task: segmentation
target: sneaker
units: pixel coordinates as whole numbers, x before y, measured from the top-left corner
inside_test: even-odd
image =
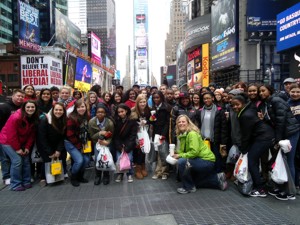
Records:
[[[273,190],[269,190],[268,193],[269,194],[273,196],[275,196],[279,194],[280,194],[280,190],[278,189],[271,189]]]
[[[28,184],[24,185],[25,190],[26,189],[28,189],[32,188],[32,184]]]
[[[153,175],[152,178],[153,179],[155,180],[158,179],[158,175]]]
[[[255,189],[251,191],[250,194],[251,197],[267,197],[267,195],[263,189],[259,190],[255,190]]]
[[[292,194],[288,194],[288,196],[287,194],[288,200],[295,200],[296,198],[296,196]]]
[[[162,175],[162,180],[167,180],[168,178],[168,176],[166,175]]]
[[[31,178],[31,183],[34,183],[35,179],[34,181],[34,178]]]
[[[10,178],[6,179],[4,181],[5,186],[6,185],[10,185]]]
[[[118,183],[122,181],[123,179],[123,174],[118,174],[116,180],[115,178],[115,182],[119,182]]]
[[[39,183],[40,187],[45,187],[47,185],[46,180],[43,179],[42,181],[41,179]]]
[[[275,197],[276,199],[284,201],[289,200],[288,195],[284,192],[280,192],[279,194],[275,195]]]
[[[25,191],[26,189],[22,186],[20,186],[14,189],[11,190],[15,191]]]
[[[226,190],[228,186],[228,184],[226,180],[226,176],[225,173],[221,172],[223,173],[218,173],[217,175],[219,183],[219,186],[221,190]]]
[[[184,188],[178,188],[177,191],[178,193],[183,194],[192,193],[196,192],[196,188],[194,186],[191,190],[187,190]]]
[[[65,179],[68,179],[69,178],[68,173],[65,173],[64,176]]]
[[[128,178],[128,183],[132,183],[133,181],[132,175],[129,175]]]

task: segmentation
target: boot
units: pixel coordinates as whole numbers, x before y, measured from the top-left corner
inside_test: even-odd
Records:
[[[84,172],[86,171],[83,170],[81,171],[79,171],[77,178],[78,181],[82,183],[88,183],[88,180],[84,178]]]
[[[95,172],[95,176],[94,185],[100,185],[102,176],[102,171],[100,171],[96,170]]]
[[[145,163],[142,164],[142,168],[141,172],[143,176],[143,177],[147,177],[148,175],[148,173],[146,169]]]
[[[136,165],[135,170],[135,175],[137,179],[143,179],[143,176],[141,172],[142,170],[142,166],[140,165]]]
[[[80,185],[80,183],[78,181],[77,174],[72,174],[71,177],[71,184],[75,187],[81,186]]]
[[[109,171],[104,171],[103,174],[103,185],[108,185],[110,181],[110,176]]]

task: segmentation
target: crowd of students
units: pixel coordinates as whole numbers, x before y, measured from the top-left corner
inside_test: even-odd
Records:
[[[284,81],[285,91],[277,92],[268,84],[247,84],[240,82],[225,89],[216,87],[213,83],[198,90],[191,88],[182,93],[175,84],[170,88],[163,84],[158,88],[154,86],[141,89],[137,84],[123,94],[123,87],[119,85],[114,93],[102,92],[100,86],[95,84],[86,95],[65,86],[60,88],[54,87],[36,91],[33,85],[27,85],[21,90],[15,90],[10,100],[0,105],[0,154],[3,182],[15,191],[23,191],[31,187],[34,174],[38,172],[41,186],[46,185],[44,164],[54,159],[61,159],[66,179],[69,175],[71,184],[76,187],[89,181],[85,178],[85,171],[91,160],[97,158],[98,152],[95,146],[98,142],[101,146],[107,146],[116,162],[124,150],[132,161],[131,169],[126,172],[127,182],[133,182],[133,178],[142,179],[148,176],[146,161],[146,155],[142,150],[137,135],[142,128],[147,130],[150,140],[154,141],[156,135],[161,143],[177,145],[175,154],[171,155],[178,163],[174,169],[160,153],[156,155],[156,166],[151,179],[168,179],[170,168],[177,173],[177,178],[182,184],[176,191],[181,194],[195,192],[197,188],[217,188],[223,190],[227,188],[227,179],[233,179],[233,164],[226,164],[226,158],[231,147],[236,146],[242,154],[248,153],[248,168],[254,183],[250,196],[257,197],[266,197],[268,193],[281,200],[296,199],[294,193],[283,192],[274,184],[269,187],[269,151],[274,159],[278,151],[278,141],[286,139],[291,141],[292,151],[286,154],[288,165],[294,182],[299,191],[299,151],[300,87],[291,77]],[[110,173],[96,170],[94,184],[99,185],[102,181],[105,186],[111,182]],[[30,154],[35,143],[44,162],[40,165],[32,165]],[[93,153],[84,153],[83,148],[91,140],[93,144]],[[66,162],[68,152],[73,163],[69,172]],[[115,177],[115,182],[121,182],[126,174],[118,173]]]

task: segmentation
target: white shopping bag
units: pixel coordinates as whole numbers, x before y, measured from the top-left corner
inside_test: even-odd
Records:
[[[243,183],[248,181],[249,180],[248,175],[248,153],[244,154],[241,154],[237,162],[236,163],[234,170],[234,175],[238,180],[239,182]]]
[[[96,150],[99,151],[96,161],[96,169],[102,171],[115,171],[116,169],[113,159],[112,155],[110,152],[109,148],[105,146],[101,145],[98,142],[96,145]]]
[[[140,147],[142,152],[145,153],[149,153],[150,151],[151,146],[150,139],[148,134],[147,129],[145,126],[141,126],[143,127],[140,127],[138,134],[137,132],[138,143]]]
[[[274,182],[278,184],[282,184],[288,181],[288,178],[286,168],[284,164],[284,163],[282,155],[282,151],[280,150],[279,149],[275,162],[272,167],[273,168],[272,171],[271,178]]]

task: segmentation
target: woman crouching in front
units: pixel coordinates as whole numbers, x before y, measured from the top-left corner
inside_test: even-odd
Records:
[[[215,173],[215,156],[209,148],[204,142],[200,136],[198,127],[185,115],[180,115],[176,121],[176,134],[180,141],[180,148],[178,153],[173,155],[173,158],[178,159],[178,165],[179,175],[182,181],[182,187],[177,189],[177,192],[181,194],[186,194],[191,192],[195,192],[198,187],[220,188],[221,190],[225,190],[227,186],[226,178],[224,173]]]

